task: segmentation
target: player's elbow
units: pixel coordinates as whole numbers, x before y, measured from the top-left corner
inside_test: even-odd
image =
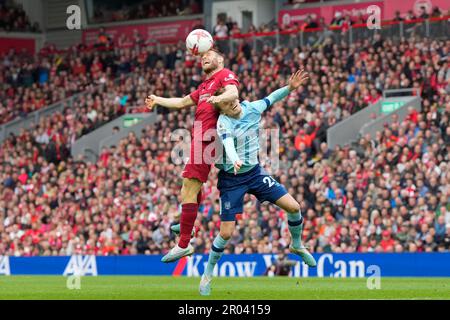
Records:
[[[227,92],[227,96],[229,96],[229,100],[231,101],[239,98],[239,94],[238,89],[235,85],[228,85],[227,87],[226,85],[225,91]]]
[[[178,107],[179,109],[191,106],[194,104],[193,100],[191,99],[189,95],[181,99],[177,105],[177,109]]]
[[[233,91],[232,89],[232,93],[231,95],[233,100],[236,99],[240,98],[239,97],[239,95],[238,90],[235,86]]]

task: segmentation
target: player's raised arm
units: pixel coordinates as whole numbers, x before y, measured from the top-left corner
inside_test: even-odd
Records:
[[[224,91],[222,94],[215,96],[211,96],[207,101],[210,103],[215,104],[231,102],[239,98],[239,94],[238,89],[235,84],[231,84],[224,87]]]
[[[254,102],[256,108],[261,112],[262,112],[267,108],[277,102],[283,99],[292,91],[297,89],[309,79],[308,73],[302,69],[296,72],[289,77],[288,85],[276,90],[270,94],[266,98]]]
[[[167,108],[174,109],[179,109],[191,106],[195,104],[193,100],[190,95],[188,95],[182,98],[167,98],[161,97],[154,95],[150,95],[145,99],[145,103],[148,109],[152,110],[155,105],[159,105]]]

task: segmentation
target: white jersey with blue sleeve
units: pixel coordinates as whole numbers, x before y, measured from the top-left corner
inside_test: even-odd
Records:
[[[275,91],[264,99],[251,102],[245,101],[241,102],[242,112],[239,118],[234,118],[221,114],[218,119],[217,126],[218,135],[225,148],[223,156],[216,165],[218,168],[227,172],[234,172],[234,164],[238,159],[244,163],[238,173],[243,173],[248,171],[259,163],[258,157],[260,140],[259,129],[261,117],[261,113],[265,111],[270,106],[276,102],[286,97],[290,93],[287,86]]]

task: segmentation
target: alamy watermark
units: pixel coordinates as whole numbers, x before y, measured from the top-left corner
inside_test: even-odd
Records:
[[[367,9],[367,14],[369,15],[366,22],[367,28],[371,30],[377,29],[381,29],[381,9],[379,6],[375,5],[370,5]]]
[[[66,20],[66,25],[67,29],[72,30],[80,30],[81,28],[81,8],[77,5],[71,5],[67,7],[66,12],[69,15]]]
[[[377,289],[377,290],[381,289],[381,268],[377,265],[371,265],[367,267],[367,273],[371,274],[367,277],[366,286],[369,290],[372,290]]]
[[[66,285],[67,289],[72,290],[80,290],[81,288],[81,276],[79,275],[72,275],[67,277]]]
[[[176,142],[171,151],[171,159],[174,164],[179,165],[188,163],[195,164],[210,164],[222,165],[225,167],[232,167],[234,164],[229,157],[224,154],[224,147],[221,142],[225,137],[220,137],[221,133],[217,133],[216,129],[208,129],[202,132],[202,122],[195,120],[192,133],[186,129],[178,129],[173,131],[170,136],[171,141]],[[270,167],[274,171],[278,170],[280,165],[280,130],[276,128],[265,129],[261,128],[240,132],[237,130],[233,136],[234,146],[241,160],[248,164],[254,164],[261,162]],[[222,133],[226,136],[228,134]]]

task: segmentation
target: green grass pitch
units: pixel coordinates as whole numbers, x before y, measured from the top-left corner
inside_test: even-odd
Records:
[[[269,278],[265,277],[243,278],[217,278],[213,280],[212,294],[208,297],[201,297],[198,293],[199,278],[187,277],[117,276],[81,277],[80,290],[67,288],[67,278],[60,276],[0,276],[0,299],[138,299],[179,299],[183,300],[204,299],[224,299],[228,300],[239,299],[266,299],[270,300],[283,299],[417,299],[450,299],[450,278],[381,278],[381,289],[369,290],[366,285],[367,279],[363,278],[297,278],[279,277]]]

